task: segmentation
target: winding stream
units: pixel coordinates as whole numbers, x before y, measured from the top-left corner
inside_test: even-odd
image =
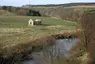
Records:
[[[75,38],[71,38],[73,39],[60,39],[56,40],[56,44],[55,44],[52,46],[39,52],[33,52],[32,55],[34,59],[35,60],[26,60],[20,63],[23,64],[50,64],[51,61],[52,60],[54,59],[55,58],[67,56],[69,56],[68,52],[71,48],[71,47],[75,45],[77,39]],[[54,58],[52,58],[52,57],[53,57]],[[50,59],[51,59],[51,60],[50,60]]]

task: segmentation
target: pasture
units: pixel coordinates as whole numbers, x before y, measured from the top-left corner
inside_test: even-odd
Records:
[[[38,44],[34,42],[29,42],[31,41],[35,41],[33,40],[39,39],[43,37],[50,36],[55,34],[59,34],[67,32],[74,32],[76,28],[76,23],[74,22],[64,20],[52,18],[50,17],[39,17],[23,16],[0,16],[0,47],[1,51],[0,52],[3,50],[4,51],[3,49],[7,49],[12,50],[9,48],[15,47],[13,46],[17,46],[21,44],[26,44],[30,43],[33,44],[31,43],[38,45]],[[28,20],[31,19],[41,19],[42,21],[42,25],[32,26],[28,26]]]

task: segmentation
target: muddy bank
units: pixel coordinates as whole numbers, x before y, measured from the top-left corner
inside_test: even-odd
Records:
[[[72,38],[77,38],[78,37],[76,32],[67,32],[65,33],[52,35],[55,39],[59,39]]]

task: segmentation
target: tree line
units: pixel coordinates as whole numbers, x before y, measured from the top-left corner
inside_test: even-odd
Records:
[[[14,13],[18,15],[31,16],[41,16],[41,14],[39,13],[40,12],[32,9],[20,7],[7,6],[2,6],[1,8],[0,6],[0,10],[4,10]]]

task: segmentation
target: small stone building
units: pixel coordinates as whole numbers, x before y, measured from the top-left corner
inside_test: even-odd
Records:
[[[34,22],[34,25],[41,25],[41,20],[40,19],[36,19]]]
[[[39,19],[34,20],[30,19],[28,22],[28,25],[32,26],[35,25],[41,25],[41,20]]]
[[[28,22],[29,27],[30,26],[33,26],[34,24],[34,22],[31,18]]]

